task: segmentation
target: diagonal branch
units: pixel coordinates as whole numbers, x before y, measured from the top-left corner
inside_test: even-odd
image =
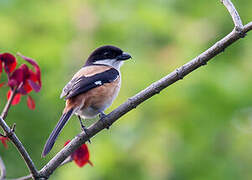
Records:
[[[10,180],[27,180],[32,179],[32,175],[31,174],[26,176],[25,176],[13,179]],[[70,157],[72,156],[70,156],[64,160],[60,165],[60,167],[64,165],[73,161],[74,160]]]
[[[79,147],[89,139],[105,128],[109,125],[111,125],[122,116],[138,106],[140,104],[150,98],[177,81],[181,79],[193,71],[202,66],[207,64],[208,61],[220,53],[226,48],[245,35],[248,31],[252,30],[252,21],[250,23],[241,28],[239,32],[235,29],[221,40],[217,42],[211,47],[192,60],[180,67],[161,79],[153,83],[145,89],[140,92],[134,96],[130,98],[124,103],[110,113],[103,119],[97,122],[90,126],[87,130],[87,135],[83,132],[78,135],[66,146],[49,161],[39,172],[39,176],[47,179],[62,162],[72,153]]]
[[[221,1],[225,7],[226,7],[230,14],[233,20],[235,27],[238,27],[240,30],[243,26],[242,21],[239,15],[239,14],[236,9],[232,2],[229,0],[221,0]]]
[[[201,54],[187,63],[180,67],[161,79],[153,83],[145,89],[140,92],[134,96],[130,98],[124,103],[107,115],[106,117],[90,126],[87,130],[87,135],[83,132],[78,135],[66,146],[49,161],[38,173],[31,159],[21,143],[18,139],[14,132],[10,129],[3,119],[0,116],[0,126],[2,126],[7,135],[12,141],[16,146],[19,151],[22,155],[34,178],[39,179],[48,179],[49,177],[54,171],[57,168],[63,163],[66,158],[84,143],[109,125],[111,125],[121,117],[130,111],[135,108],[140,104],[150,98],[177,81],[181,79],[193,71],[202,66],[207,64],[208,61],[222,52],[229,46],[241,38],[245,36],[248,31],[252,30],[252,21],[244,26],[243,25],[240,17],[234,6],[230,0],[221,0],[229,12],[233,20],[235,27],[232,32],[216,43],[211,47]],[[20,179],[26,179],[31,177],[31,175],[26,176]]]
[[[242,21],[239,15],[239,14],[236,9],[232,2],[229,0],[221,0],[221,1],[225,7],[226,7],[230,14],[233,20],[235,27],[236,28],[238,29],[236,30],[241,30],[243,27]]]
[[[9,127],[3,119],[4,118],[0,117],[0,125],[3,129],[6,134],[6,135],[12,142],[16,147],[23,158],[29,169],[34,178],[37,177],[38,173],[38,172],[33,162],[28,153],[21,142],[18,138],[14,132],[12,128]],[[14,129],[14,126],[13,127]]]

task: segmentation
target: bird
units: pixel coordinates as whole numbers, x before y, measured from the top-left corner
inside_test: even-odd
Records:
[[[64,98],[66,101],[64,110],[60,119],[51,133],[45,145],[42,153],[42,157],[45,157],[51,150],[58,136],[70,118],[75,114],[79,119],[81,127],[84,132],[86,131],[86,127],[82,124],[82,119],[89,119],[94,118],[99,115],[101,119],[106,117],[105,110],[110,106],[117,96],[119,92],[121,84],[121,75],[120,68],[124,63],[124,61],[132,58],[130,54],[125,52],[119,48],[115,46],[109,45],[104,45],[94,50],[87,59],[84,65],[72,78],[65,86],[62,91],[60,98]]]

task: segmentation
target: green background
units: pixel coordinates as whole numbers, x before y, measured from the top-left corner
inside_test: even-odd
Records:
[[[41,154],[44,143],[58,120],[65,103],[59,97],[61,90],[79,68],[84,64],[85,60],[92,50],[101,45],[110,44],[118,46],[133,56],[133,60],[126,63],[122,68],[122,86],[119,96],[110,108],[106,111],[107,113],[147,86],[195,57],[231,31],[233,27],[232,19],[220,1],[194,0],[85,0],[0,0],[0,52],[21,53],[37,60],[41,68],[43,85],[40,93],[30,93],[36,102],[36,108],[33,112],[26,105],[26,97],[22,97],[21,103],[11,108],[6,121],[10,125],[17,123],[16,132],[33,159],[38,169],[42,168],[63,146],[65,141],[74,137],[80,130],[79,123],[75,116],[66,126],[57,141],[51,153],[45,158],[41,158]],[[247,37],[237,42],[204,66],[141,105],[123,117],[111,127],[109,131],[105,130],[95,136],[89,146],[91,157],[94,167],[87,165],[81,168],[71,163],[57,169],[50,178],[56,180],[118,180],[126,180],[130,179],[143,180],[221,180],[252,180],[252,78],[252,49],[252,33]],[[6,165],[8,178],[12,178],[27,175],[28,171],[22,159],[10,142],[6,151],[0,144],[0,154]],[[252,1],[248,0],[234,2],[245,24],[252,20]],[[5,105],[7,88],[0,88],[0,109]],[[0,82],[6,81],[6,75],[2,75]],[[25,62],[19,58],[19,64]],[[90,120],[85,124],[90,124],[94,121]]]

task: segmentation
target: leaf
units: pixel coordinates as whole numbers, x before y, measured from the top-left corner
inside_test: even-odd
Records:
[[[88,163],[92,165],[93,165],[89,160],[89,155],[90,157],[89,153],[88,148],[86,144],[84,144],[74,152],[72,156],[74,160],[74,161],[79,167],[83,167],[84,165]]]
[[[40,68],[35,60],[32,59],[22,55],[21,53],[17,53],[17,55],[21,57],[28,62],[33,66],[36,72],[34,73],[36,74],[38,83],[40,87],[42,86],[41,79],[41,73]]]
[[[0,54],[0,59],[4,64],[4,68],[6,72],[8,75],[15,69],[17,64],[16,59],[12,54],[8,53],[2,53],[4,54]]]
[[[87,145],[86,144],[82,144],[81,147],[80,147],[75,151],[73,152],[71,156],[76,164],[80,167],[82,167],[86,164],[88,163],[89,164],[92,166],[93,166],[93,164],[89,159],[90,157]],[[64,146],[65,146],[71,141],[69,140],[65,142]]]
[[[41,86],[40,86],[31,80],[28,80],[29,84],[35,92],[39,92],[41,88]]]
[[[17,87],[15,86],[19,86],[20,83],[23,82],[24,76],[23,70],[20,68],[19,68],[15,70],[8,79],[8,86],[10,86],[12,88]]]
[[[30,97],[32,96],[27,96],[27,107],[28,105],[29,109],[34,110],[35,108],[35,101]]]

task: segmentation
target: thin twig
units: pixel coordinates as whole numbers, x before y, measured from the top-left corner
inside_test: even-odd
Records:
[[[7,125],[5,121],[0,117],[0,125],[3,129],[5,131],[6,135],[12,142],[16,147],[19,152],[23,158],[26,164],[29,169],[30,173],[32,174],[34,178],[37,177],[38,173],[38,172],[33,162],[23,145],[11,128]]]
[[[155,82],[148,87],[129,99],[124,103],[107,115],[102,121],[98,121],[92,125],[87,129],[87,133],[82,132],[78,135],[66,146],[59,152],[40,170],[39,175],[41,177],[49,178],[49,177],[60,164],[72,153],[84,143],[89,139],[105,128],[109,125],[111,125],[122,116],[128,112],[135,108],[140,104],[153,96],[177,81],[181,79],[187,75],[201,66],[206,65],[207,62],[218,54],[224,51],[224,49],[231,45],[236,41],[241,38],[240,34],[235,29],[226,36],[204,52],[189,62],[180,67],[163,78]],[[252,29],[252,22],[243,27],[240,31],[244,34]]]
[[[32,175],[31,174],[29,175],[18,178],[14,179],[10,179],[13,180],[28,180],[32,179]]]
[[[233,20],[235,26],[237,30],[241,30],[243,27],[242,21],[240,17],[238,12],[233,4],[230,0],[221,0],[221,1],[226,8],[229,12]]]
[[[6,176],[6,170],[5,165],[1,157],[0,158],[0,169],[1,173],[0,180],[5,180]]]
[[[10,98],[8,100],[1,114],[1,116],[4,120],[6,118],[10,107],[13,100],[16,94],[17,90],[17,88],[14,88],[11,92]]]
[[[19,86],[14,88],[11,92],[10,98],[8,100],[1,114],[0,121],[0,125],[3,129],[6,135],[12,142],[16,147],[20,153],[23,158],[29,169],[29,170],[33,176],[34,180],[38,173],[38,172],[33,162],[28,153],[14,132],[15,130],[16,125],[15,122],[11,128],[6,124],[7,123],[3,120],[7,117],[9,109],[10,109],[11,105],[12,102],[16,94],[18,89],[24,84],[22,83],[21,82]]]
[[[60,165],[61,166],[62,166],[73,161],[73,158],[70,156],[64,160]]]
[[[250,22],[243,27],[243,31],[246,33],[250,31],[251,29],[252,31],[252,22]]]
[[[31,174],[29,175],[14,179],[10,179],[13,180],[27,180],[32,179],[32,175]],[[59,167],[63,166],[64,165],[73,161],[74,160],[70,157],[72,156],[70,156],[62,162]]]

